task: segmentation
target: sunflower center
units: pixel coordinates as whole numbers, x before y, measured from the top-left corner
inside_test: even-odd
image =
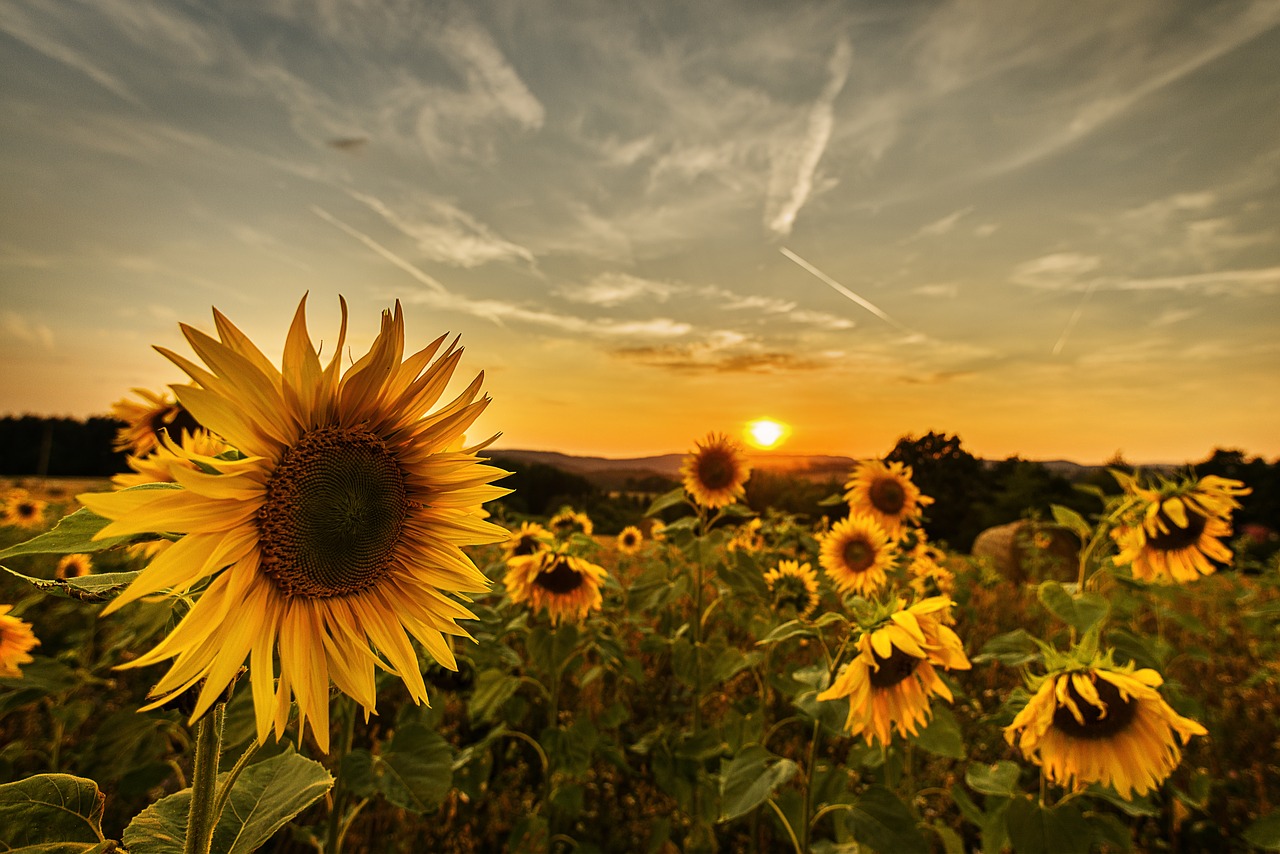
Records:
[[[551,593],[558,595],[564,595],[572,592],[583,585],[583,575],[572,568],[567,559],[560,557],[555,560],[550,570],[539,573],[534,580],[534,583]]]
[[[534,536],[525,536],[519,540],[512,550],[512,556],[526,556],[534,554],[538,551],[541,544]]]
[[[21,502],[16,506],[17,515],[21,518],[26,519],[33,518],[38,515],[36,506],[32,503],[28,502]]]
[[[365,430],[328,427],[309,432],[285,453],[267,485],[266,500],[258,513],[262,570],[285,595],[318,598],[344,596],[365,590],[385,575],[395,555],[409,507],[404,472],[381,439]]]
[[[874,562],[875,552],[869,543],[860,539],[852,539],[845,544],[843,550],[843,561],[848,571],[854,573],[860,573],[871,567]]]
[[[891,655],[887,658],[883,658],[873,650],[872,654],[875,662],[878,667],[871,670],[869,678],[872,685],[878,688],[890,688],[900,683],[913,674],[918,664],[923,660],[907,653],[893,645]]]
[[[698,481],[708,490],[721,490],[730,487],[734,482],[736,467],[728,454],[720,452],[709,452],[703,454],[698,461],[697,466]]]
[[[1108,738],[1126,729],[1136,715],[1138,703],[1132,698],[1122,698],[1119,689],[1106,679],[1094,678],[1094,684],[1102,709],[1082,697],[1072,683],[1068,685],[1067,693],[1083,716],[1082,724],[1065,705],[1054,710],[1053,725],[1068,736],[1081,739],[1092,740]]]
[[[889,478],[882,478],[875,481],[869,489],[869,497],[872,505],[881,512],[890,515],[896,515],[902,510],[906,502],[906,493],[902,486],[897,480]]]
[[[1197,544],[1207,524],[1206,517],[1194,512],[1188,512],[1186,518],[1188,525],[1184,528],[1177,525],[1162,509],[1155,518],[1155,525],[1158,532],[1161,524],[1166,531],[1148,535],[1147,539],[1148,545],[1155,549],[1168,552],[1175,551]]]

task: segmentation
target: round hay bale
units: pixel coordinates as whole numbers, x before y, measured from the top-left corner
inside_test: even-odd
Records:
[[[970,552],[976,557],[989,559],[1000,574],[1014,583],[1038,582],[1044,580],[1073,581],[1077,578],[1079,543],[1075,536],[1065,527],[1050,523],[1021,520],[985,529],[975,540]]]

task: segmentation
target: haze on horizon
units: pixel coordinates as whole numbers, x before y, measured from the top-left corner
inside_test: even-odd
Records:
[[[710,430],[739,435],[746,422],[768,417],[792,428],[779,453],[883,456],[903,434],[956,433],[975,456],[1103,462],[1119,452],[1132,463],[1200,461],[1216,446],[1280,458],[1280,34],[1280,4],[1266,0],[1047,4],[994,0],[777,5],[719,1],[648,8],[593,0],[455,3],[337,0],[175,4],[152,0],[9,0],[0,7],[0,165],[0,414],[100,415],[133,387],[156,389],[184,379],[151,345],[188,353],[178,320],[209,330],[214,304],[274,358],[304,292],[314,341],[335,340],[340,293],[350,302],[352,352],[371,342],[381,309],[402,300],[412,347],[451,330],[467,347],[458,382],[483,369],[493,402],[473,438],[501,431],[499,446],[621,458],[687,451]]]

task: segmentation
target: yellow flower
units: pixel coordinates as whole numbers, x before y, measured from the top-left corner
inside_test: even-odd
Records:
[[[1109,532],[1120,550],[1112,559],[1118,565],[1129,565],[1135,578],[1146,581],[1187,583],[1215,572],[1213,561],[1231,565],[1233,553],[1220,540],[1231,535],[1230,513],[1240,506],[1235,496],[1250,493],[1240,482],[1210,475],[1197,482],[1169,483],[1147,490],[1128,482],[1128,496],[1120,514],[1121,522]]]
[[[47,506],[47,501],[29,496],[25,490],[13,490],[5,504],[3,518],[3,524],[26,528],[34,528],[39,527],[43,524]]]
[[[55,570],[55,577],[59,579],[75,578],[87,575],[92,572],[92,557],[87,554],[67,554],[60,559]]]
[[[764,549],[764,540],[761,534],[762,524],[761,520],[757,517],[737,527],[733,535],[726,545],[726,549],[731,552],[741,550],[746,553],[754,553]]]
[[[650,524],[649,533],[650,538],[655,541],[665,541],[666,537],[665,532],[666,524],[658,519],[653,519]]]
[[[617,538],[616,542],[618,550],[624,554],[631,555],[637,553],[640,549],[643,543],[643,535],[637,526],[627,526],[620,533]]]
[[[750,474],[750,467],[740,445],[723,434],[711,433],[701,442],[697,443],[696,450],[685,457],[681,469],[684,488],[698,505],[711,509],[727,506],[745,494],[744,485]]]
[[[883,587],[887,580],[886,571],[891,568],[898,553],[896,545],[890,541],[886,533],[870,515],[857,514],[839,521],[821,539],[820,563],[839,592],[868,596],[873,595]]]
[[[1113,787],[1126,800],[1158,787],[1181,761],[1179,742],[1186,744],[1192,735],[1206,735],[1206,730],[1196,721],[1180,716],[1171,709],[1156,690],[1162,683],[1162,677],[1152,669],[1115,668],[1096,662],[1088,667],[1047,674],[1032,698],[1004,732],[1007,743],[1016,744],[1026,758],[1041,765],[1048,779],[1065,787],[1084,786],[1095,782]]]
[[[33,661],[33,657],[28,654],[31,649],[40,644],[33,634],[31,625],[21,619],[9,614],[13,605],[0,605],[0,677],[18,678],[22,676],[19,666]]]
[[[901,538],[905,526],[919,521],[923,508],[934,500],[923,495],[911,480],[913,470],[899,462],[885,463],[876,460],[860,462],[855,468],[850,479],[845,485],[847,491],[844,496],[853,513],[870,514],[892,539]]]
[[[566,538],[576,533],[589,537],[593,531],[593,523],[586,513],[576,511],[570,508],[564,508],[563,510],[550,518],[548,526],[557,538]]]
[[[552,533],[539,524],[530,522],[523,522],[518,530],[512,531],[504,547],[504,559],[509,560],[513,558],[531,555],[550,548]]]
[[[152,451],[144,456],[130,455],[126,458],[126,463],[133,472],[117,474],[112,479],[113,485],[120,489],[151,483],[176,482],[171,469],[176,466],[191,471],[200,471],[199,466],[191,458],[215,457],[230,449],[222,439],[201,428],[191,432],[184,429],[176,441],[168,433],[162,436]]]
[[[601,585],[608,576],[604,569],[583,559],[553,551],[545,551],[534,555],[509,561],[505,581],[510,599],[516,603],[522,603],[535,612],[545,610],[555,625],[565,618],[582,621],[591,610],[598,610],[602,605]]]
[[[910,586],[920,597],[936,595],[950,596],[955,587],[955,574],[945,566],[946,556],[944,551],[928,543],[923,530],[916,530],[916,542],[906,553],[908,562],[907,566]]]
[[[156,450],[160,436],[164,431],[175,437],[184,432],[194,432],[201,426],[183,406],[166,393],[155,393],[144,389],[134,388],[133,392],[141,398],[143,403],[125,398],[112,405],[112,415],[126,424],[118,430],[114,446],[117,451],[128,450],[132,456],[143,457]]]
[[[938,695],[949,702],[954,698],[935,668],[951,670],[971,668],[959,637],[946,625],[953,602],[945,597],[931,597],[904,609],[902,600],[879,627],[862,633],[857,642],[858,654],[840,673],[829,688],[817,696],[818,700],[832,700],[847,696],[851,704],[845,728],[853,735],[861,735],[866,743],[890,744],[893,730],[903,737],[917,734],[932,716],[930,697]]]
[[[455,342],[437,357],[445,335],[405,359],[403,311],[383,311],[380,332],[369,351],[342,373],[347,310],[342,300],[342,325],[327,366],[323,366],[307,332],[304,297],[286,339],[282,369],[277,369],[240,330],[214,309],[219,340],[183,324],[183,333],[208,369],[161,348],[195,383],[174,387],[183,406],[210,430],[228,441],[244,457],[224,459],[182,452],[202,470],[170,467],[180,489],[131,490],[79,496],[84,506],[113,521],[98,536],[164,531],[186,535],[163,551],[103,613],[162,590],[184,594],[207,580],[207,587],[173,632],[129,668],[176,659],[154,690],[154,708],[203,681],[192,717],[198,718],[220,697],[248,657],[259,744],[273,731],[283,735],[293,700],[299,709],[299,733],[308,722],[322,750],[329,749],[329,684],[355,698],[369,714],[376,707],[375,670],[380,667],[402,678],[415,703],[428,700],[412,638],[444,667],[457,667],[445,635],[469,636],[455,621],[473,617],[452,595],[486,590],[489,584],[460,547],[501,541],[508,532],[484,520],[483,503],[508,492],[490,484],[505,473],[482,464],[476,448],[462,449],[463,434],[489,403],[478,396],[483,374],[450,403],[431,413],[462,356]]]
[[[816,573],[807,562],[802,564],[792,560],[781,560],[777,567],[765,573],[764,578],[773,603],[775,610],[785,614],[788,610],[793,611],[796,618],[803,619],[809,616],[815,609],[819,602],[818,581]]]

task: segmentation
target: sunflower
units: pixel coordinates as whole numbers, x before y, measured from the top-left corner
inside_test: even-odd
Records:
[[[657,542],[666,541],[666,534],[665,532],[666,524],[662,521],[658,519],[653,519],[649,527],[649,538]]]
[[[4,524],[26,528],[33,528],[41,526],[44,520],[47,505],[47,501],[29,496],[24,490],[13,490],[5,504],[3,518]]]
[[[640,549],[643,543],[643,535],[637,526],[627,526],[620,533],[617,538],[616,543],[618,549],[622,554],[631,555],[637,553]]]
[[[192,458],[215,457],[231,449],[222,439],[206,430],[200,429],[189,431],[184,429],[176,442],[169,434],[162,435],[153,451],[143,456],[129,455],[124,462],[133,472],[116,474],[112,479],[113,485],[119,489],[150,483],[176,482],[171,469],[176,466],[191,471],[201,471]]]
[[[1241,507],[1235,497],[1251,492],[1241,481],[1212,476],[1198,480],[1177,484],[1166,482],[1154,488],[1141,488],[1133,480],[1122,480],[1128,494],[1119,511],[1120,523],[1109,532],[1120,550],[1112,559],[1116,565],[1129,565],[1134,577],[1143,581],[1187,583],[1215,572],[1213,561],[1231,565],[1233,553],[1220,539],[1232,535],[1230,512]]]
[[[462,434],[487,406],[479,375],[455,400],[429,415],[462,357],[455,341],[437,358],[444,336],[404,359],[404,323],[400,305],[382,315],[380,332],[369,351],[342,373],[347,307],[342,299],[342,323],[329,365],[322,367],[306,327],[304,297],[287,336],[281,370],[274,367],[250,340],[215,308],[219,340],[183,324],[182,331],[208,369],[161,348],[195,383],[174,387],[180,401],[203,425],[232,444],[240,455],[206,456],[181,452],[201,470],[170,467],[181,489],[135,490],[79,496],[90,510],[112,520],[97,536],[163,531],[186,535],[161,553],[103,613],[164,589],[182,594],[204,585],[198,600],[171,634],[129,668],[177,659],[153,690],[153,709],[203,681],[191,719],[198,718],[216,702],[248,657],[259,744],[286,729],[292,696],[299,708],[299,732],[308,723],[322,750],[329,749],[328,693],[331,681],[362,705],[367,715],[376,708],[375,667],[399,675],[416,703],[428,699],[411,636],[445,667],[457,666],[443,634],[469,636],[455,621],[474,617],[450,595],[485,590],[489,584],[460,547],[501,541],[508,532],[484,520],[481,504],[509,492],[490,484],[505,472],[483,465],[474,448],[462,449]]]
[[[765,573],[764,578],[768,590],[771,596],[774,609],[784,614],[793,612],[796,619],[804,619],[814,611],[819,602],[818,581],[816,573],[807,562],[802,564],[792,560],[781,560],[777,567]]]
[[[1072,666],[1047,674],[1028,703],[1005,730],[1005,740],[1041,766],[1049,780],[1069,788],[1096,782],[1113,787],[1126,801],[1158,787],[1180,762],[1181,754],[1178,741],[1185,745],[1192,735],[1206,735],[1205,728],[1193,720],[1178,715],[1164,701],[1157,690],[1163,678],[1154,670],[1115,667],[1108,659],[1096,659],[1088,666]]]
[[[726,545],[726,549],[731,552],[742,551],[749,554],[761,551],[764,547],[764,540],[761,531],[763,524],[760,519],[756,517],[737,527],[732,536]]]
[[[923,507],[933,502],[932,498],[922,495],[911,479],[913,470],[899,462],[885,463],[876,460],[858,463],[845,486],[847,490],[844,496],[853,513],[866,513],[876,520],[891,538],[896,539],[902,536],[905,526],[919,521]]]
[[[530,522],[523,522],[518,530],[512,531],[504,547],[504,559],[509,560],[513,558],[528,556],[550,548],[552,533],[539,524]]]
[[[92,570],[92,557],[87,554],[67,554],[60,559],[55,570],[55,577],[59,579],[76,578],[91,574]]]
[[[583,559],[556,551],[544,551],[531,556],[509,560],[505,583],[512,602],[525,604],[534,612],[545,610],[555,625],[565,618],[582,621],[589,611],[601,608],[603,599],[599,588],[608,575],[603,568]]]
[[[593,524],[590,518],[586,513],[576,511],[571,508],[565,508],[550,518],[548,526],[557,538],[564,539],[576,533],[589,537],[593,531]]]
[[[731,504],[737,499],[744,496],[744,485],[750,474],[750,467],[740,445],[726,436],[712,432],[696,446],[696,450],[685,457],[681,469],[684,487],[696,504],[709,509],[717,509]]]
[[[868,596],[874,595],[887,581],[886,571],[891,568],[898,554],[897,547],[874,519],[870,515],[856,514],[839,521],[821,540],[820,563],[839,592]]]
[[[905,608],[900,599],[887,616],[878,621],[876,628],[862,633],[857,642],[858,654],[840,673],[829,688],[817,696],[818,701],[849,697],[850,705],[846,726],[851,735],[861,735],[869,746],[874,740],[887,747],[892,739],[891,728],[904,737],[917,734],[932,716],[930,697],[939,696],[950,702],[954,697],[935,669],[969,669],[971,665],[956,634],[946,625],[953,602],[945,597],[930,597]]]
[[[0,677],[11,678],[18,678],[22,676],[19,666],[29,663],[34,659],[27,653],[41,642],[33,634],[31,625],[19,618],[9,614],[13,605],[0,605]]]
[[[920,597],[938,595],[950,596],[955,586],[955,574],[946,567],[946,553],[928,542],[922,530],[917,530],[914,545],[905,551],[910,586]]]
[[[140,457],[150,454],[157,448],[160,435],[165,432],[175,436],[184,431],[193,432],[201,426],[184,406],[177,402],[168,393],[155,393],[144,389],[134,388],[132,392],[142,399],[142,403],[126,398],[112,404],[112,415],[126,424],[117,431],[114,449],[118,451],[129,451],[132,455]]]

